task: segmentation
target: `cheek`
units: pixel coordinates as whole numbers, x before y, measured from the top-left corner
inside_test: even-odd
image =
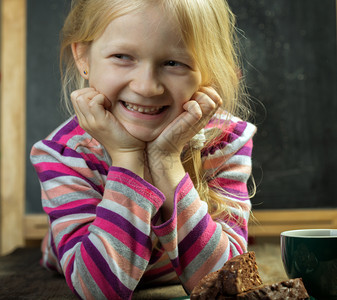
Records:
[[[95,72],[94,69],[89,78],[89,85],[100,93],[101,93],[107,97],[110,101],[115,101],[117,96],[123,85],[122,81],[121,83],[121,78],[120,76],[116,76],[115,73],[109,73],[105,71]]]
[[[196,74],[190,78],[187,79],[179,85],[181,86],[180,93],[180,99],[184,99],[182,100],[182,104],[190,100],[194,93],[198,91],[201,85],[201,77],[198,72],[198,74]]]

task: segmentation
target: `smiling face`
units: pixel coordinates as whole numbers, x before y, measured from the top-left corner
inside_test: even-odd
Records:
[[[181,38],[179,28],[168,18],[160,7],[154,6],[116,18],[107,27],[101,36],[92,42],[90,48],[82,58],[80,63],[77,61],[81,74],[84,69],[88,70],[89,85],[107,97],[112,104],[111,111],[132,136],[144,141],[153,141],[183,110],[182,105],[189,100],[198,89],[201,83],[201,74],[192,58],[191,54],[185,46]]]

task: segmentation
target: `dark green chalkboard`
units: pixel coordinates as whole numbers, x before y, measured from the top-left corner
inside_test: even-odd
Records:
[[[254,176],[258,185],[256,197],[252,200],[255,209],[284,208],[315,208],[337,207],[336,189],[337,183],[337,120],[336,15],[336,0],[230,0],[229,2],[238,19],[238,25],[244,35],[240,40],[243,56],[244,72],[250,93],[255,100],[256,120],[259,129],[254,141]],[[60,91],[58,65],[58,53],[59,31],[70,4],[70,0],[28,0],[27,69],[27,200],[26,209],[28,213],[41,211],[39,182],[28,160],[29,151],[34,142],[48,135],[65,117],[60,113],[59,102]]]
[[[240,39],[244,57],[245,73],[250,94],[265,106],[256,105],[257,114],[256,119],[259,129],[255,139],[254,158],[254,175],[258,184],[257,195],[253,200],[254,208],[298,208],[337,207],[336,188],[337,180],[337,97],[336,20],[336,0],[312,0],[230,0],[229,2],[238,19],[238,26],[246,35]]]
[[[31,165],[29,159],[29,154],[32,146],[35,142],[44,138],[65,119],[65,115],[61,112],[60,103],[60,88],[58,55],[59,49],[59,34],[67,12],[70,6],[70,0],[27,0],[27,107],[27,130],[26,141],[27,145],[26,150],[27,154],[26,175],[26,209],[27,213],[31,213],[42,212],[40,188],[35,171]]]

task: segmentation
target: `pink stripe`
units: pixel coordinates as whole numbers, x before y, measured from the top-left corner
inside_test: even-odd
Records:
[[[74,263],[75,257],[75,256],[74,254],[71,258],[67,268],[65,271],[65,275],[66,281],[68,285],[73,292],[75,292],[75,291],[71,278],[72,273],[71,272],[72,267]]]
[[[80,225],[83,224],[90,222],[93,222],[95,218],[95,216],[90,216],[92,217],[83,218],[75,220],[71,220],[60,223],[57,224],[53,226],[53,236],[56,236],[62,231],[66,228],[74,224],[78,224],[78,226],[82,226]]]
[[[244,253],[243,252],[243,249],[245,249],[241,247],[237,244],[234,244],[235,247],[239,253],[240,254]]]
[[[228,237],[223,233],[222,232],[222,237],[216,248],[214,250],[212,254],[207,260],[203,262],[203,264],[188,280],[185,284],[186,287],[191,290],[206,274],[210,273],[213,268],[219,261],[219,260],[228,261],[231,256],[231,250],[230,250]],[[229,256],[224,256],[225,251],[229,246]]]
[[[251,137],[251,140],[250,138],[244,146],[249,148],[252,149],[253,147],[253,140]]]
[[[215,182],[219,185],[226,188],[233,189],[239,192],[247,194],[247,186],[245,183],[235,180],[225,178],[221,177],[219,177],[209,183],[211,184],[210,185]]]
[[[139,256],[147,260],[148,260],[151,254],[150,252],[151,250],[140,244],[127,233],[119,227],[112,223],[105,220],[101,218],[96,218],[96,219],[94,224],[111,235],[115,237],[121,242],[127,246],[133,252]]]
[[[155,230],[155,234],[158,236],[164,236],[170,234],[176,227],[177,222],[177,218],[175,217],[172,219],[171,219],[164,223],[157,226],[153,226],[151,227]]]
[[[88,227],[92,224],[87,224],[82,227],[78,227],[75,232],[73,228],[73,230],[72,232],[68,234],[64,234],[61,240],[58,245],[58,249],[60,249],[60,247],[64,246],[68,243],[67,242],[77,237],[79,237],[84,236],[88,234]]]
[[[81,246],[81,255],[84,262],[89,272],[94,280],[101,290],[104,295],[105,295],[107,299],[121,299],[120,297],[105,278],[104,277],[99,268],[91,258],[89,254],[86,251],[82,244]]]
[[[178,219],[179,219],[177,227],[178,232],[185,224],[200,208],[202,203],[199,197],[197,196],[190,204],[187,208],[186,206],[185,209],[183,211],[179,212]]]
[[[186,196],[194,187],[194,185],[190,177],[186,175],[185,175],[184,179],[186,179],[180,187],[178,184],[178,187],[175,193],[175,197],[179,198],[177,200],[177,202],[178,202]]]
[[[151,217],[151,216],[150,212],[149,212],[126,196],[118,192],[107,190],[106,190],[104,195],[105,199],[103,200],[108,200],[113,201],[124,207],[128,210],[129,210],[131,214],[136,216],[144,222],[148,224]]]
[[[97,206],[101,200],[94,198],[92,198],[90,199],[77,200],[75,201],[66,203],[61,205],[57,207],[46,207],[44,208],[45,212],[49,214],[49,213],[61,210],[64,210],[76,208],[82,205],[92,205]],[[86,212],[81,212],[84,213]]]
[[[105,161],[99,160],[95,154],[91,154],[90,153],[86,154],[81,154],[84,155],[88,158],[89,158],[89,160],[95,164],[98,164],[103,165],[106,170],[110,169],[109,168],[109,166]],[[92,149],[90,150],[94,150],[96,149]],[[99,151],[94,151],[97,152]]]
[[[209,241],[212,237],[216,230],[217,226],[215,222],[209,222],[208,225],[203,233],[193,245],[192,243],[189,249],[188,249],[180,259],[180,262],[183,262],[183,266],[179,266],[180,271],[182,272],[181,268],[182,268],[186,267],[189,263],[193,261],[194,259],[201,251]]]
[[[162,201],[157,194],[147,187],[142,184],[134,178],[125,173],[120,174],[119,172],[111,171],[108,176],[108,180],[110,180],[121,183],[126,186],[135,191],[140,195],[147,199],[152,203],[155,205],[156,209],[159,209],[162,203]]]
[[[86,132],[79,126],[77,126],[70,132],[69,132],[61,137],[59,138],[58,143],[66,145],[69,140],[74,138],[75,135],[82,135]]]

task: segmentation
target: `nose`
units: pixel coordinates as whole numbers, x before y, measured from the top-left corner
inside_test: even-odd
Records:
[[[150,65],[146,65],[138,68],[134,73],[134,75],[129,85],[131,90],[136,93],[144,97],[152,97],[164,94],[164,86],[161,81],[154,68]]]

